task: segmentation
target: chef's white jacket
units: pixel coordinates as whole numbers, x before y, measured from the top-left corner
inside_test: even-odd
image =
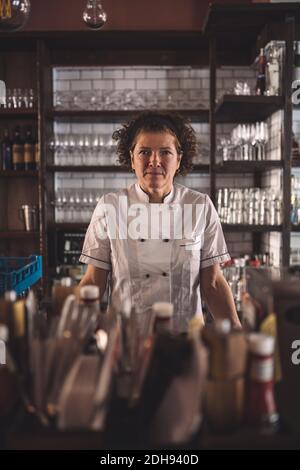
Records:
[[[143,312],[157,301],[173,302],[175,315],[180,329],[184,330],[193,314],[202,315],[200,287],[200,269],[218,263],[222,263],[230,259],[227,249],[218,215],[210,199],[207,195],[174,183],[172,190],[164,199],[162,204],[150,204],[148,195],[135,183],[126,189],[103,195],[94,212],[86,234],[80,261],[110,271],[112,276],[113,300],[122,305],[123,297],[129,295],[138,312]]]

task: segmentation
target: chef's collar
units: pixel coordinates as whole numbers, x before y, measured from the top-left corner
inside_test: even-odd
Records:
[[[135,185],[138,198],[141,202],[145,202],[149,203],[149,195],[142,189],[138,183],[135,184]],[[172,200],[175,192],[174,185],[172,185],[172,188],[170,192],[164,197],[163,202],[164,203],[170,203]]]

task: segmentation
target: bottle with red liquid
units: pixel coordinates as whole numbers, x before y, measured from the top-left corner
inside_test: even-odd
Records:
[[[248,425],[258,428],[261,432],[270,433],[276,432],[278,428],[279,418],[276,407],[274,395],[274,384],[273,380],[274,374],[274,338],[270,336],[260,333],[252,333],[248,335],[249,347],[248,376],[246,385],[245,408],[245,418]]]
[[[264,53],[264,49],[262,48],[261,47],[258,62],[258,71],[256,79],[256,83],[255,94],[258,95],[264,95],[266,90],[266,57]]]

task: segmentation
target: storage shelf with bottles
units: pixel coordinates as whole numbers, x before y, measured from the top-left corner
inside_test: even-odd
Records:
[[[47,113],[47,117],[54,119],[58,122],[71,122],[82,123],[91,122],[113,123],[123,121],[133,117],[144,109],[126,110],[64,110],[54,109]],[[167,112],[174,111],[190,118],[193,122],[200,123],[208,123],[209,119],[209,109],[159,109],[160,112]]]
[[[283,97],[279,96],[267,96],[245,95],[224,95],[219,101],[216,106],[215,114],[217,123],[248,123],[266,120],[270,115],[283,108]]]

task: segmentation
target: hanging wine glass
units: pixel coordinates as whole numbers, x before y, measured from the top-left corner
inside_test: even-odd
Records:
[[[9,32],[16,31],[22,28],[26,23],[29,17],[31,5],[29,0],[1,0],[0,5],[1,5],[0,14],[0,32]]]
[[[96,30],[101,28],[106,22],[107,18],[107,15],[105,11],[104,11],[100,0],[88,0],[85,9],[83,13],[83,19],[86,24],[89,28],[94,29]]]

